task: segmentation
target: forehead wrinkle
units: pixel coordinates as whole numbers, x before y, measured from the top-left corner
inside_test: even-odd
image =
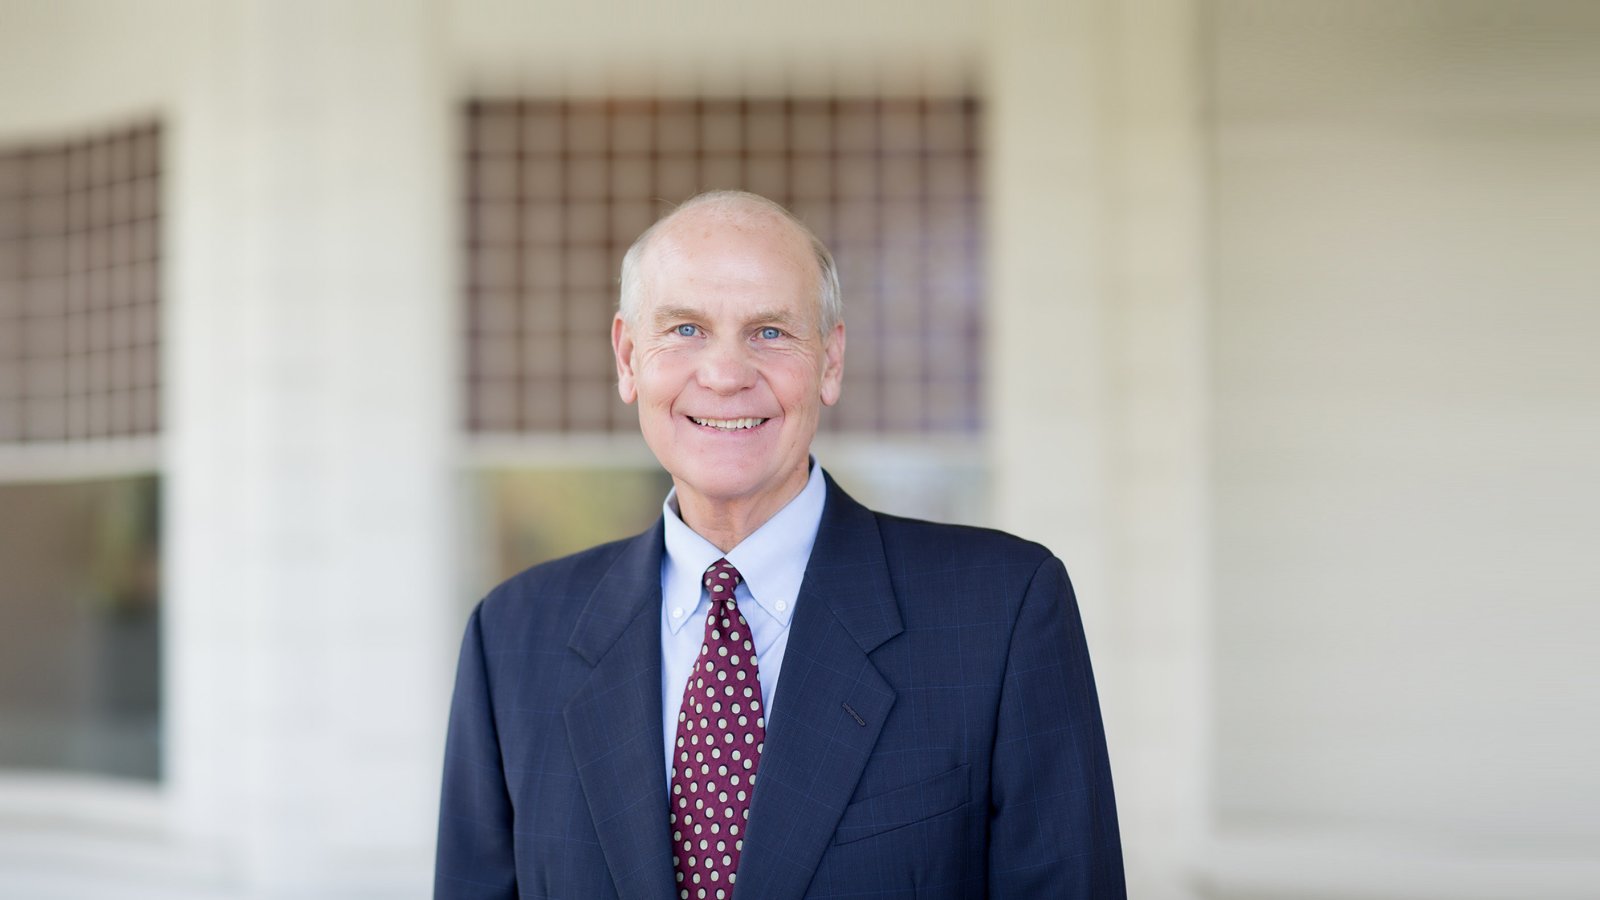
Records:
[[[792,327],[798,323],[795,317],[789,310],[778,309],[758,309],[743,317],[744,324],[751,325],[773,323]],[[703,319],[708,317],[704,310],[685,306],[672,306],[659,309],[654,312],[653,318],[656,323],[662,325],[685,319]]]
[[[657,224],[661,231],[648,242],[639,261],[642,275],[638,306],[650,311],[648,315],[656,329],[684,319],[709,319],[709,312],[692,304],[692,296],[701,284],[748,294],[748,302],[762,306],[741,316],[742,328],[774,323],[803,338],[822,333],[822,278],[807,234],[788,219],[765,210],[718,204],[673,213]],[[807,281],[798,308],[772,307],[768,266],[774,256],[785,259]],[[743,242],[742,252],[730,253],[722,238]]]

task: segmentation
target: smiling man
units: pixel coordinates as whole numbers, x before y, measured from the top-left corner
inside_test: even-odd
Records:
[[[852,897],[1123,898],[1122,860],[1103,731],[1083,634],[1064,566],[1043,547],[998,532],[908,520],[871,512],[840,490],[809,455],[821,408],[839,401],[846,340],[836,272],[829,251],[785,209],[751,193],[715,192],[694,198],[646,231],[624,257],[620,308],[611,328],[620,395],[639,409],[641,432],[674,483],[657,525],[642,535],[529,569],[498,587],[473,611],[463,643],[447,743],[435,889],[436,898],[538,897],[708,900]]]
[[[612,335],[622,399],[638,405],[644,439],[673,479],[682,521],[719,548],[728,552],[799,494],[808,479],[808,453],[822,407],[839,399],[846,331],[839,315],[837,279],[824,247],[795,225],[784,210],[752,195],[710,194],[697,198],[641,236],[624,260],[621,307],[613,323]]]

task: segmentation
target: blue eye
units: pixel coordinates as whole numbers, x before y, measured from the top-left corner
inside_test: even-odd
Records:
[[[781,331],[774,327],[769,326],[761,329],[759,333],[762,338],[768,340],[775,340],[781,336]]]
[[[682,324],[675,327],[676,334],[686,337],[695,337],[698,331],[697,326],[690,324]]]

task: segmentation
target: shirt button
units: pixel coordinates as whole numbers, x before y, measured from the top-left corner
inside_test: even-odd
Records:
[[[787,604],[784,600],[780,600],[775,603],[775,607],[778,612],[784,612],[787,608]]]
[[[671,617],[675,619],[683,618],[684,612],[681,607],[672,608]]]

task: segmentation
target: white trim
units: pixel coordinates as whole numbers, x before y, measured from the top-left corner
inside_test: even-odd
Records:
[[[161,461],[161,441],[155,436],[87,440],[0,444],[0,483],[22,483],[78,480],[151,474],[158,473]]]
[[[855,433],[851,434],[819,434],[813,443],[813,451],[824,464],[847,468],[930,466],[981,469],[987,466],[986,447],[983,434],[962,435],[906,433]]]
[[[89,896],[124,898],[222,898],[228,872],[217,852],[178,843],[167,828],[167,800],[157,784],[100,776],[9,770],[0,772],[0,895],[45,898]]]
[[[7,830],[21,823],[32,825],[88,825],[118,831],[151,831],[161,827],[164,800],[160,786],[155,783],[107,776],[13,769],[2,769],[0,773],[0,830]]]
[[[1331,900],[1494,900],[1510,897],[1537,897],[1543,900],[1577,900],[1595,897],[1595,886],[1600,883],[1600,860],[1561,858],[1555,854],[1517,855],[1500,846],[1485,847],[1412,837],[1316,832],[1299,834],[1234,834],[1210,839],[1196,868],[1196,880],[1206,897],[1316,897]]]
[[[633,469],[652,466],[656,462],[639,434],[577,433],[571,434],[485,434],[464,436],[459,444],[458,459],[466,468],[554,468],[571,467]]]
[[[656,467],[656,461],[639,433],[541,434],[534,435],[504,434],[465,436],[458,447],[458,459],[465,468],[596,468],[635,469]],[[824,434],[817,435],[812,450],[824,464],[844,468],[885,466],[945,466],[981,468],[985,463],[984,447],[981,436],[912,434]]]

